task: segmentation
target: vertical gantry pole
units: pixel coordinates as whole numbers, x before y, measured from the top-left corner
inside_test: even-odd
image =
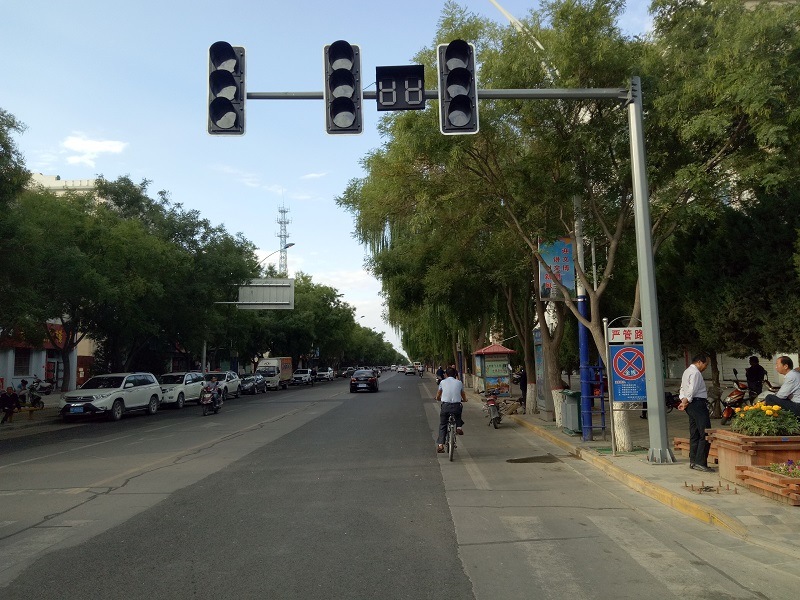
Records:
[[[651,221],[649,207],[649,194],[646,171],[641,84],[640,77],[632,77],[628,103],[635,227],[638,262],[638,270],[642,312],[642,324],[644,332],[645,376],[647,392],[650,447],[647,459],[652,463],[674,463],[675,459],[667,439],[663,379],[661,374],[662,366],[661,348],[651,232]]]
[[[581,392],[580,407],[582,437],[583,441],[591,441],[593,437],[592,408],[593,401],[592,386],[592,370],[589,363],[589,329],[579,321],[578,325],[580,388]],[[582,272],[584,272],[583,224],[582,220],[581,201],[579,196],[574,196],[573,202],[575,221],[574,229],[575,233],[576,260]],[[584,286],[580,278],[576,276],[576,301],[580,315],[589,319],[589,313],[588,300]]]

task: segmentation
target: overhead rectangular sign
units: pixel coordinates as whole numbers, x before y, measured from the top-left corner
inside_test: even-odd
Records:
[[[288,278],[286,279],[254,279],[247,285],[239,287],[239,300],[235,303],[237,308],[247,310],[294,310],[294,279]]]

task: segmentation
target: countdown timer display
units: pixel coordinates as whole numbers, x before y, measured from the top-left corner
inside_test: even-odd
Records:
[[[377,107],[378,111],[403,110],[420,110],[425,108],[424,65],[404,65],[402,66],[376,66],[376,91]]]

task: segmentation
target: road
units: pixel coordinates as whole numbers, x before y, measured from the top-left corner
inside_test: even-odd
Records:
[[[453,463],[434,452],[434,431],[438,424],[433,379],[384,373],[379,394],[350,394],[345,380],[230,400],[219,415],[202,417],[198,407],[160,411],[156,416],[126,416],[120,423],[92,422],[43,428],[41,432],[1,441],[0,465],[0,593],[5,600],[40,598],[346,598],[350,599],[443,598],[494,600],[525,598],[613,599],[626,598],[795,598],[800,581],[793,563],[684,517],[612,481],[588,465],[505,420],[498,431],[486,426],[477,406],[467,406],[465,431]]]

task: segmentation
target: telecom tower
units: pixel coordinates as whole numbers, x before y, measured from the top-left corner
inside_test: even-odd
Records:
[[[279,237],[281,250],[280,255],[278,272],[284,276],[288,275],[287,256],[287,241],[289,237],[287,230],[287,225],[292,222],[287,217],[289,210],[282,204],[278,210],[280,215],[277,222],[280,226],[280,232],[277,237]]]

